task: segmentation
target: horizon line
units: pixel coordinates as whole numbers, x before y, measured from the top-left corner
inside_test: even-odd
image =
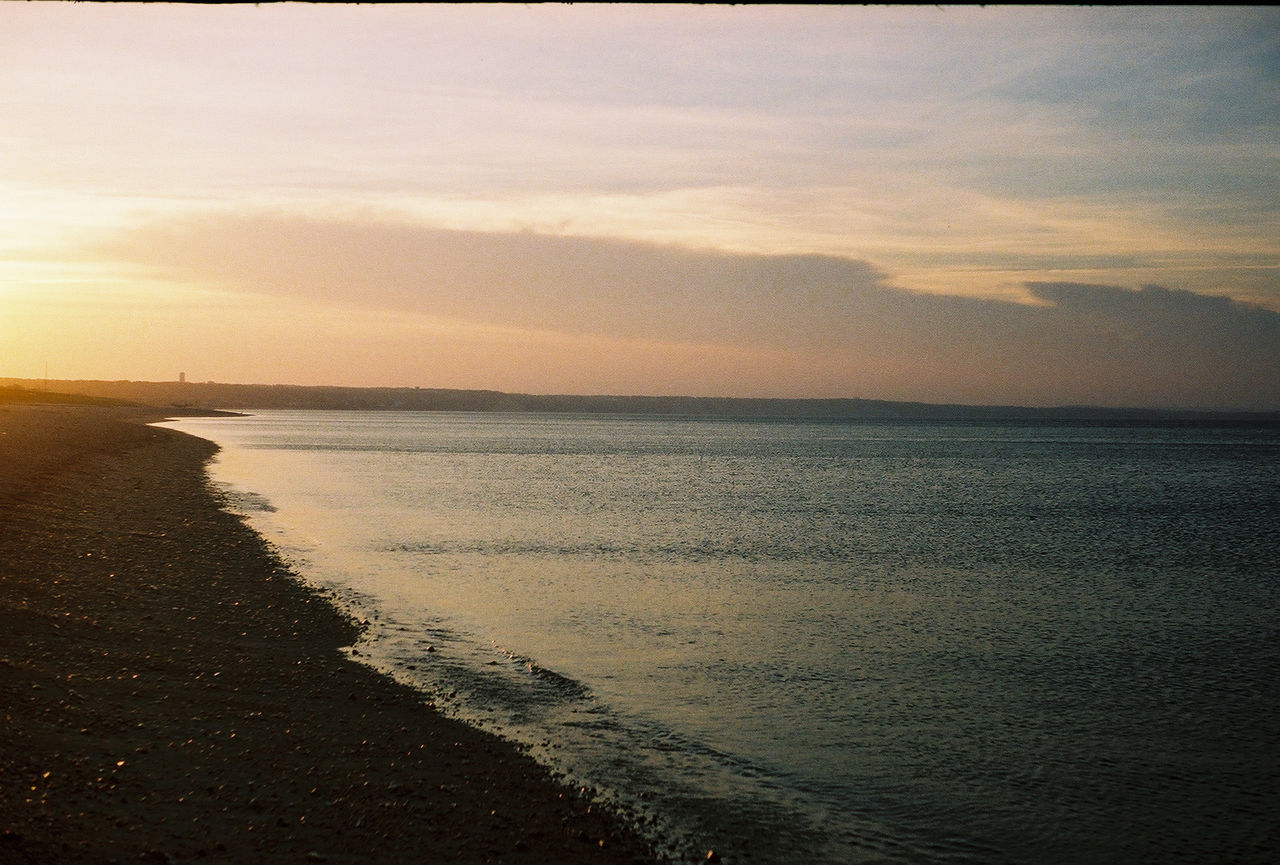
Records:
[[[1013,403],[975,403],[896,400],[868,397],[820,397],[740,396],[680,394],[566,393],[530,393],[489,388],[466,388],[411,385],[352,385],[203,381],[185,379],[69,379],[0,377],[0,387],[30,391],[33,384],[46,391],[54,384],[76,385],[131,386],[196,389],[209,386],[245,389],[284,389],[341,392],[390,392],[488,396],[511,399],[604,401],[716,403],[724,405],[772,404],[793,406],[855,404],[870,406],[946,410],[997,411],[1057,414],[1068,412],[1087,412],[1112,416],[1127,413],[1149,416],[1168,415],[1187,417],[1243,417],[1280,420],[1280,409],[1215,408],[1093,404],[1081,403],[1033,405]],[[508,406],[505,411],[537,411]]]

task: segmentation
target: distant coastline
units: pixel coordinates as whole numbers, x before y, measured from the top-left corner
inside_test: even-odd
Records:
[[[98,401],[188,410],[278,409],[529,412],[619,414],[736,418],[778,418],[831,420],[1038,421],[1108,423],[1234,422],[1280,424],[1280,411],[1238,411],[1087,406],[1034,406],[941,404],[854,398],[770,398],[593,395],[535,395],[495,391],[407,387],[360,387],[242,384],[216,382],[65,380],[0,378],[0,401],[67,401],[68,394]]]

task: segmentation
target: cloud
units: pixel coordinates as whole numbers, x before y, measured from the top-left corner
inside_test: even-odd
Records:
[[[1076,359],[1101,383],[1108,383],[1112,389],[1133,392],[1137,384],[1158,385],[1169,399],[1188,399],[1192,393],[1215,403],[1260,399],[1269,405],[1280,405],[1280,318],[1277,312],[1222,297],[1211,297],[1150,284],[1134,291],[1114,286],[1033,282],[1026,285],[1033,295],[1052,304],[1043,329],[1036,336],[1047,344],[1066,347],[1064,363]]]
[[[770,363],[813,392],[961,402],[1076,403],[1218,407],[1280,407],[1280,313],[1228,299],[1156,286],[1138,288],[1065,282],[1027,282],[1028,303],[904,291],[871,262],[832,256],[737,254],[598,238],[446,230],[369,218],[325,219],[257,212],[209,214],[135,228],[95,247],[93,254],[147,270],[176,284],[277,296],[324,306],[366,308],[538,334],[539,350],[551,355],[562,350],[561,369],[572,366],[571,348],[587,338],[613,351],[622,367],[628,352],[651,355],[657,345],[678,346],[688,368],[736,353],[758,381],[741,381],[734,392],[790,395],[787,382],[765,376]],[[680,381],[656,381],[644,391],[681,392]]]
[[[920,289],[963,256],[998,245],[1009,265],[955,290],[991,295],[1025,279],[1167,284],[1251,296],[1280,308],[1280,286],[1236,258],[1247,253],[1276,265],[1275,127],[1280,118],[1276,14],[1272,9],[866,8],[847,7],[475,6],[212,5],[2,4],[6,50],[0,53],[5,129],[0,139],[0,194],[19,203],[0,238],[26,233],[33,219],[71,228],[155,207],[199,207],[215,201],[296,209],[359,206],[408,209],[438,224],[486,231],[565,224],[575,233],[779,253],[821,253],[875,261]],[[1216,286],[1191,276],[1201,266],[1224,274]],[[1063,257],[1096,261],[1078,270],[1057,267]]]
[[[823,346],[847,339],[841,314],[879,297],[880,274],[864,262],[828,256],[745,256],[620,240],[534,234],[458,231],[387,222],[308,219],[276,214],[252,214],[245,216],[204,216],[151,225],[125,233],[94,250],[98,254],[154,269],[174,279],[220,285],[238,290],[387,309],[477,322],[634,339]]]

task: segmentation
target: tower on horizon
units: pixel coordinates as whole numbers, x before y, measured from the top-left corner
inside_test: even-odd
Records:
[[[186,375],[185,372],[180,372],[178,379],[179,383],[185,383],[186,379]]]

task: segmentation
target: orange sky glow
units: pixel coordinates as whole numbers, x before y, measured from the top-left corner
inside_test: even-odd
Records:
[[[0,377],[213,380],[230,382],[482,388],[524,392],[876,398],[946,402],[1280,409],[1280,14],[1266,7],[1066,8],[564,5],[251,5],[75,4],[0,4]]]

